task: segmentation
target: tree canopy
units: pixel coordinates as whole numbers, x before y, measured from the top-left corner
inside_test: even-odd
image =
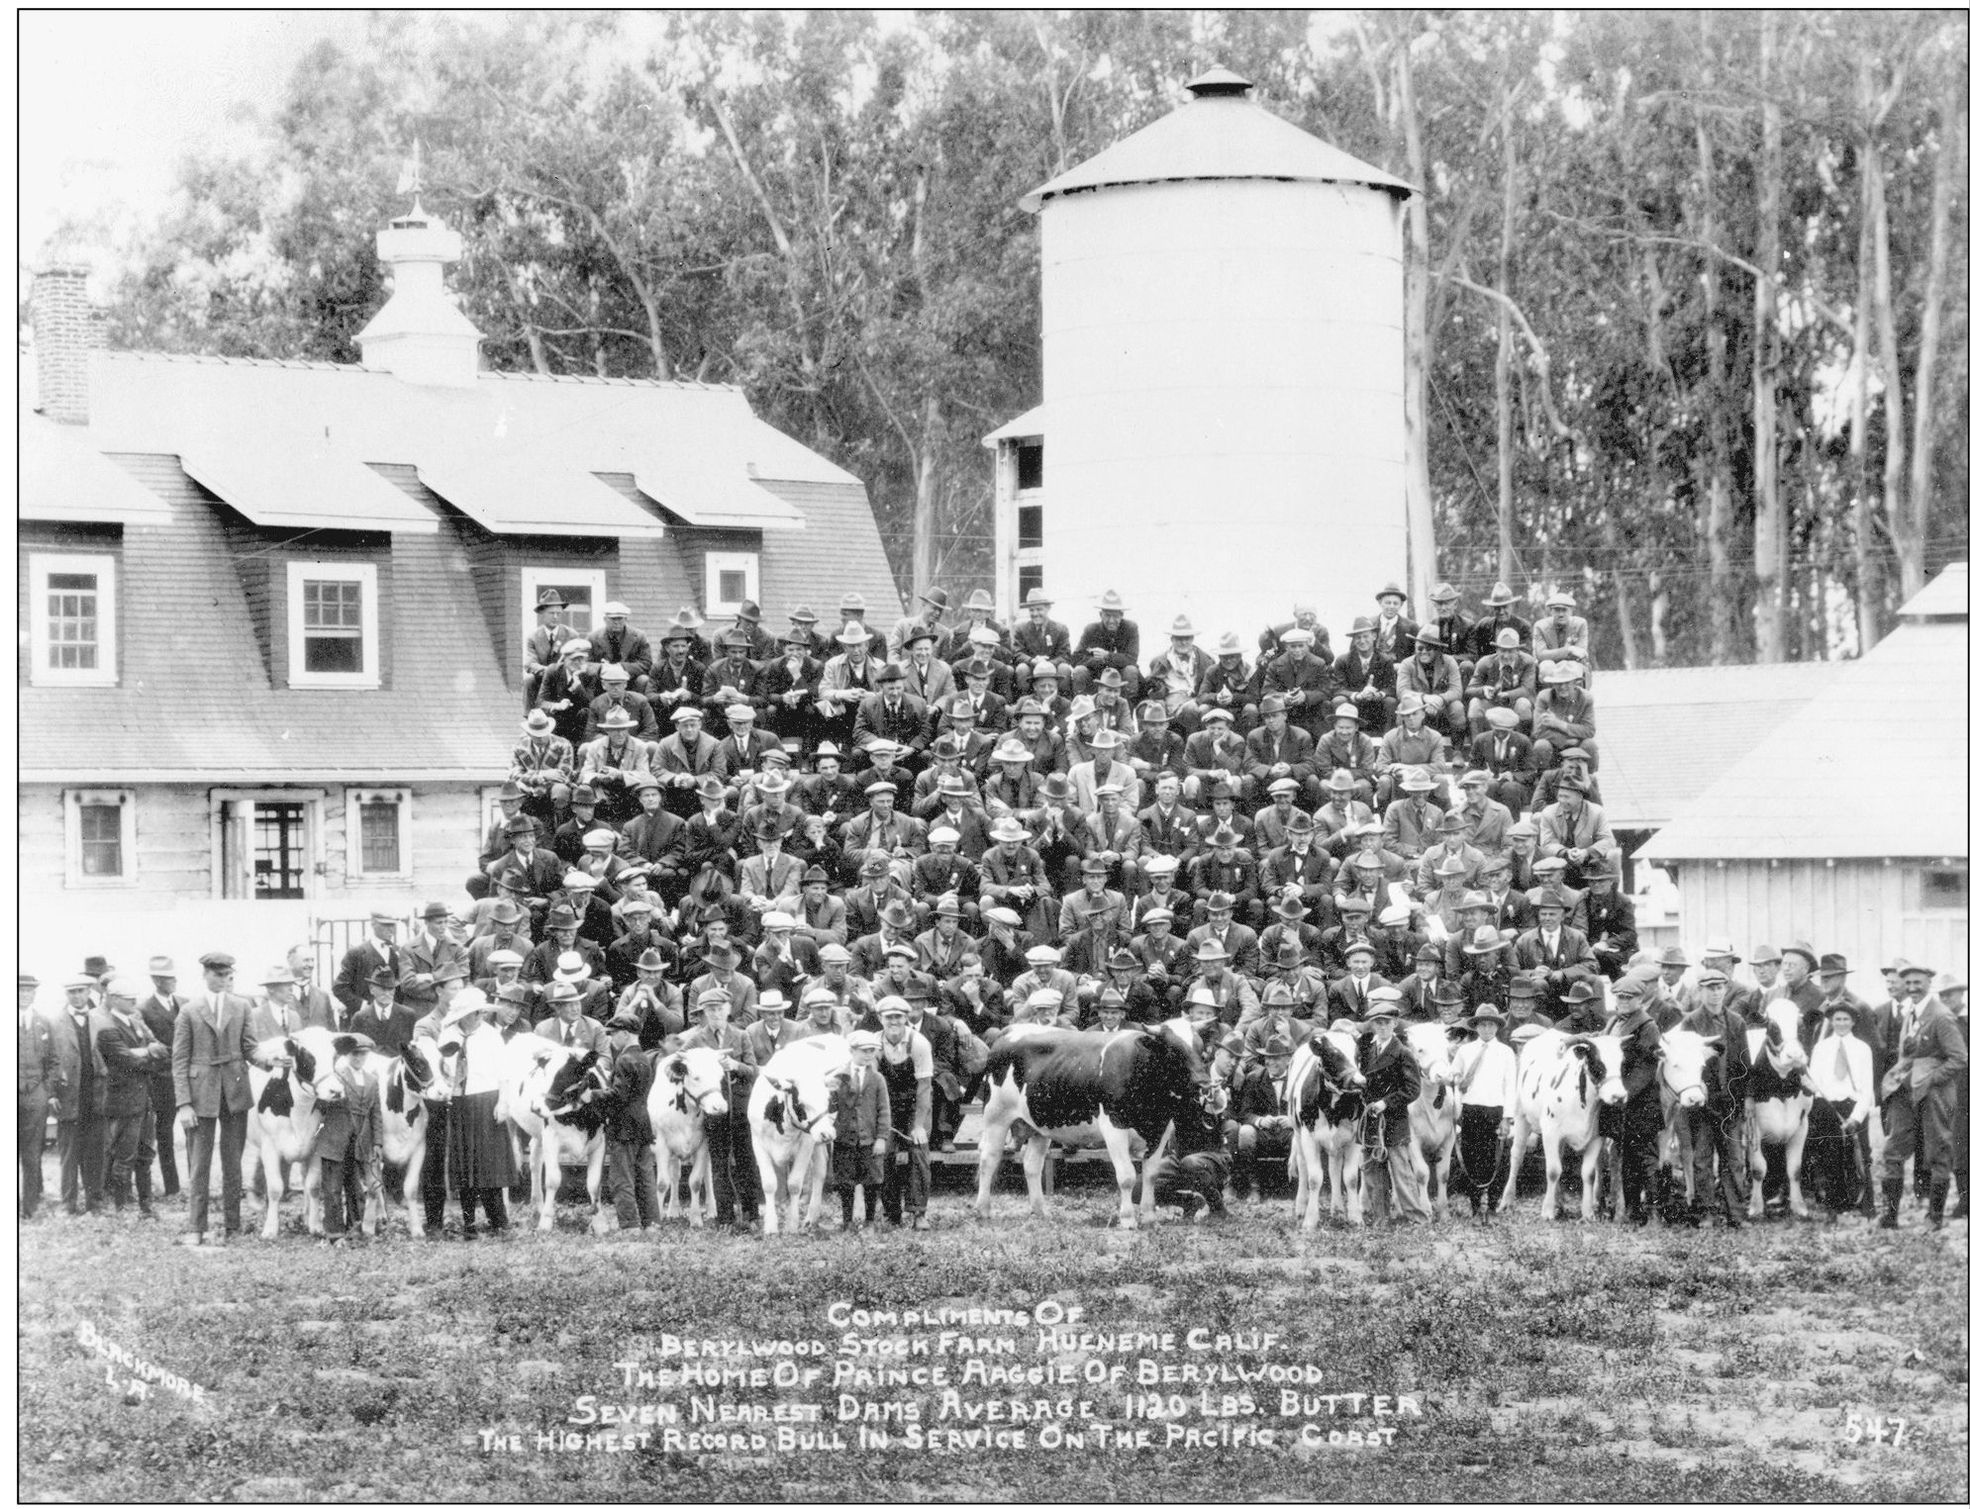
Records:
[[[136,348],[355,361],[354,336],[385,297],[374,245],[407,155],[419,143],[423,201],[466,234],[452,286],[497,368],[737,382],[763,416],[866,479],[899,575],[961,588],[991,583],[992,468],[980,436],[1041,398],[1037,227],[1018,195],[1177,106],[1182,79],[1217,61],[1253,76],[1263,106],[1420,187],[1409,215],[1411,379],[1427,397],[1411,436],[1418,487],[1427,478],[1438,576],[1482,595],[1492,581],[1577,592],[1611,663],[1638,665],[1823,656],[1866,646],[1892,623],[1892,608],[1966,545],[1965,17],[1947,12],[968,12],[878,18],[862,11],[378,17],[357,48],[320,45],[294,73],[257,161],[187,161],[175,201],[111,293],[111,342]]]

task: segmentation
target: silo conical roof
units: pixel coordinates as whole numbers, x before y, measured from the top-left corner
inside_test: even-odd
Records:
[[[1020,208],[1036,212],[1050,198],[1116,186],[1182,181],[1253,179],[1364,184],[1404,197],[1414,192],[1412,186],[1350,155],[1259,107],[1248,98],[1250,83],[1223,69],[1214,69],[1191,83],[1195,97],[1183,106],[1020,198]]]

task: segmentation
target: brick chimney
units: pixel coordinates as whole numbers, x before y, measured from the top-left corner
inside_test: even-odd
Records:
[[[88,362],[96,337],[87,294],[88,267],[82,265],[54,264],[36,270],[30,303],[37,376],[37,410],[57,422],[82,425],[88,423]]]

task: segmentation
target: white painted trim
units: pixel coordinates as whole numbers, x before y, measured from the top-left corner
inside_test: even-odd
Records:
[[[211,841],[212,899],[216,901],[254,901],[251,868],[245,869],[242,895],[225,895],[223,813],[227,805],[233,806],[244,833],[251,835],[255,806],[261,801],[304,804],[305,814],[307,861],[303,868],[304,901],[311,904],[320,898],[323,857],[323,804],[326,792],[318,788],[257,787],[211,787],[208,793],[211,817]]]
[[[136,819],[136,792],[128,788],[71,788],[63,792],[65,881],[68,888],[92,890],[134,887],[137,883]],[[85,806],[114,805],[120,808],[120,837],[122,872],[114,876],[92,876],[83,874],[82,855],[81,808]]]
[[[346,875],[349,880],[410,882],[413,877],[412,832],[412,791],[407,787],[352,787],[345,790],[345,843]],[[398,869],[373,872],[365,869],[362,856],[361,829],[361,807],[377,803],[387,803],[397,806],[399,862]]]
[[[709,618],[735,618],[743,600],[759,601],[759,553],[755,551],[707,551],[704,558],[704,579],[705,615]],[[719,576],[728,571],[744,572],[746,588],[742,599],[725,601],[718,596],[717,587]]]
[[[117,586],[115,557],[108,555],[28,552],[30,613],[30,683],[35,686],[104,687],[117,685]],[[87,670],[57,669],[47,665],[50,626],[47,605],[49,575],[66,572],[95,574],[97,581],[98,666]]]
[[[380,611],[377,567],[373,563],[299,560],[287,562],[288,687],[295,689],[374,689],[380,687]],[[310,581],[358,582],[362,588],[362,668],[355,672],[309,672],[305,668],[304,603],[303,584]]]

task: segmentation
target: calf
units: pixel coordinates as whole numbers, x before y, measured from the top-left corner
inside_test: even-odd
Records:
[[[287,1037],[275,1038],[257,1046],[247,1072],[254,1106],[248,1120],[249,1162],[257,1160],[265,1180],[266,1204],[261,1236],[269,1241],[279,1234],[279,1201],[287,1186],[287,1170],[293,1164],[302,1166],[303,1224],[315,1236],[324,1232],[317,1142],[321,1128],[319,1101],[340,1099],[344,1091],[334,1072],[335,1036],[325,1027],[311,1027]]]
[[[591,1213],[599,1213],[599,1194],[605,1151],[602,1111],[593,1103],[593,1093],[605,1088],[605,1075],[598,1055],[526,1033],[508,1042],[508,1057],[494,1115],[529,1137],[531,1190],[539,1231],[553,1230],[564,1147],[571,1161],[587,1163],[586,1184]]]
[[[1560,1183],[1565,1148],[1576,1148],[1581,1152],[1582,1219],[1595,1220],[1602,1141],[1599,1128],[1599,1106],[1624,1104],[1626,1097],[1621,1065],[1623,1038],[1611,1035],[1590,1036],[1548,1029],[1527,1041],[1519,1065],[1519,1100],[1508,1181],[1501,1204],[1512,1204],[1526,1145],[1536,1132],[1541,1141],[1547,1167],[1547,1190],[1541,1213],[1546,1220],[1558,1220]]]
[[[1287,1070],[1287,1102],[1294,1129],[1293,1163],[1298,1175],[1295,1212],[1307,1232],[1316,1230],[1328,1163],[1331,1159],[1334,1184],[1334,1214],[1359,1227],[1362,1223],[1361,1186],[1361,1148],[1356,1131],[1363,1107],[1361,1090],[1366,1081],[1357,1067],[1355,1038],[1339,1029],[1316,1034],[1298,1048]]]
[[[381,1160],[403,1171],[408,1223],[412,1237],[424,1236],[424,1209],[419,1193],[426,1154],[429,1118],[426,1103],[448,1101],[451,1089],[442,1071],[438,1043],[429,1037],[414,1037],[398,1058],[370,1055],[370,1071],[378,1087],[382,1121]],[[364,1233],[374,1236],[384,1216],[385,1199],[380,1180],[365,1205]]]
[[[702,1226],[707,1216],[716,1217],[717,1208],[711,1175],[711,1157],[705,1129],[706,1117],[724,1115],[727,1109],[726,1078],[717,1049],[696,1048],[668,1054],[657,1063],[646,1106],[654,1135],[654,1152],[662,1213],[674,1217],[680,1214],[680,1191],[688,1176],[689,1204],[683,1212],[693,1226]]]
[[[1173,1129],[1188,1146],[1201,1139],[1209,1086],[1204,1064],[1190,1044],[1164,1024],[1141,1032],[1087,1034],[1058,1028],[1007,1034],[993,1048],[985,1070],[987,1097],[981,1132],[977,1213],[989,1217],[992,1185],[1009,1139],[1019,1127],[1031,1131],[1022,1152],[1031,1209],[1045,1215],[1044,1166],[1052,1137],[1061,1130],[1093,1124],[1107,1148],[1120,1195],[1119,1225],[1136,1228],[1138,1181],[1131,1155],[1130,1132],[1139,1132],[1148,1152],[1140,1185],[1142,1222],[1154,1219],[1154,1180]]]
[[[846,1038],[830,1033],[790,1043],[776,1051],[754,1080],[747,1108],[753,1151],[761,1181],[763,1235],[777,1235],[782,1229],[781,1200],[788,1199],[787,1223],[794,1232],[818,1222],[836,1124],[831,1104],[834,1085],[850,1070],[851,1060]]]
[[[1799,1037],[1800,1009],[1793,1001],[1778,998],[1768,1004],[1763,1028],[1746,1028],[1747,1046],[1753,1066],[1747,1091],[1749,1147],[1749,1213],[1755,1217],[1765,1212],[1764,1183],[1767,1170],[1766,1145],[1784,1149],[1790,1213],[1800,1216],[1807,1214],[1800,1178],[1814,1091],[1807,1069],[1808,1057]]]
[[[1462,1095],[1452,1063],[1457,1048],[1474,1035],[1471,1029],[1434,1022],[1409,1024],[1403,1031],[1421,1070],[1422,1092],[1408,1110],[1412,1144],[1420,1186],[1431,1195],[1434,1214],[1440,1219],[1446,1214],[1448,1177],[1456,1145]]]

